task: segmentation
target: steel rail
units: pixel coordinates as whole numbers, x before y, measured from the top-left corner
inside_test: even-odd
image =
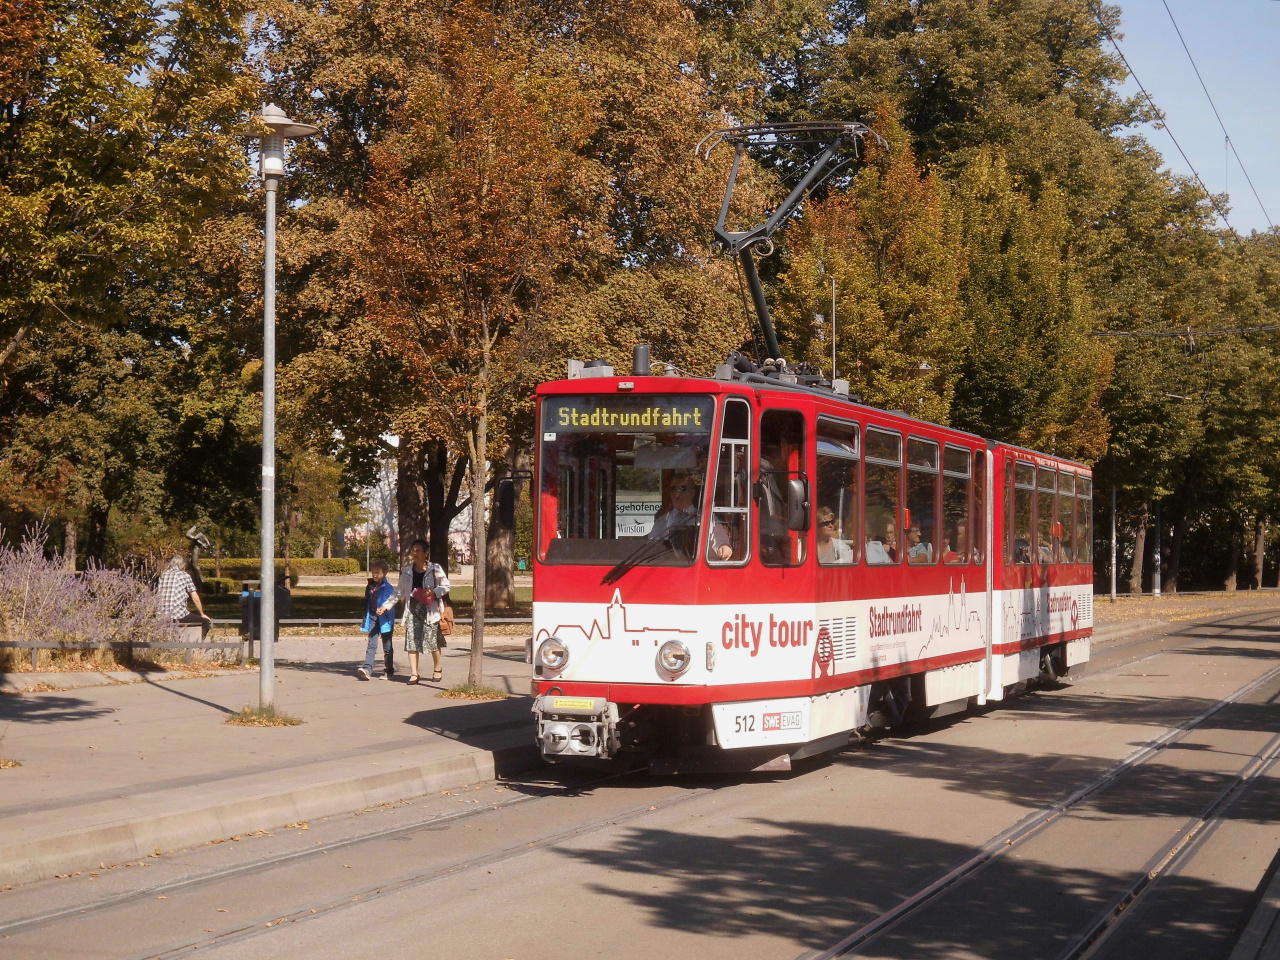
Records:
[[[427,884],[468,871],[514,860],[533,852],[659,812],[725,788],[725,786],[698,788],[654,803],[641,805],[584,823],[534,841],[525,841],[485,855],[445,865],[416,875],[369,887],[309,906],[303,906],[283,915],[262,915],[229,931],[204,938],[193,938],[158,949],[149,949],[133,955],[125,960],[163,960],[167,958],[191,955],[191,951],[249,940],[265,934],[284,923],[297,923],[326,916],[338,910],[363,904],[382,897]]]
[[[918,912],[998,858],[1026,843],[1089,798],[1100,792],[1134,769],[1185,737],[1203,723],[1280,674],[1280,666],[1276,666],[1218,701],[1207,709],[1148,741],[1098,776],[1048,807],[1030,815],[984,844],[975,855],[874,919],[856,928],[825,950],[804,952],[796,960],[830,960],[847,955],[900,921]]]
[[[87,903],[82,902],[42,914],[0,923],[0,935],[8,936],[26,930],[49,925],[68,918],[79,917],[134,901],[214,884],[223,880],[268,872],[278,867],[363,843],[459,822],[528,803],[548,800],[556,797],[576,795],[608,781],[643,773],[630,770],[594,779],[562,789],[551,788],[540,794],[522,795],[482,806],[447,814],[437,814],[405,823],[245,863],[234,865],[193,876],[142,887]],[[539,786],[533,780],[503,779],[502,784],[530,787]]]
[[[1132,916],[1132,910],[1157,883],[1166,877],[1173,876],[1194,857],[1220,826],[1226,813],[1243,797],[1244,793],[1280,759],[1280,733],[1276,735],[1258,751],[1217,795],[1147,862],[1138,876],[1072,943],[1059,954],[1056,960],[1084,960],[1095,955],[1118,927],[1117,921],[1123,916]]]

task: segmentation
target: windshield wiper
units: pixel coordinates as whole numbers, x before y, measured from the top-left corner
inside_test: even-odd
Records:
[[[618,582],[632,569],[638,565],[659,555],[668,549],[675,549],[670,533],[658,540],[651,540],[646,538],[621,561],[605,574],[601,581],[601,585],[612,585]]]

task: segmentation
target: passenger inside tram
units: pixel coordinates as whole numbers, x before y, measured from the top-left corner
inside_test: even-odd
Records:
[[[817,553],[819,562],[825,564],[852,564],[852,550],[849,544],[841,538],[841,531],[833,511],[828,507],[820,507],[816,514],[816,529]]]
[[[759,477],[755,494],[759,506],[760,540],[762,560],[767,564],[785,564],[790,560],[791,543],[786,521],[786,505],[782,492],[788,475],[780,443],[762,443],[760,448]]]
[[[916,523],[906,529],[907,563],[918,564],[933,563],[933,549],[931,540],[926,540],[920,524]]]
[[[943,563],[948,564],[962,563],[966,562],[967,543],[967,525],[963,522],[958,522],[948,532],[944,538],[942,550],[942,557]]]
[[[895,522],[891,519],[884,521],[883,532],[877,536],[872,523],[869,518],[868,527],[868,538],[866,546],[866,555],[868,564],[889,564],[896,563],[898,558],[898,551]]]

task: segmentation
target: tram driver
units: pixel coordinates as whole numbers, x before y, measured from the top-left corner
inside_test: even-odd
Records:
[[[700,506],[697,502],[697,477],[692,471],[677,470],[672,472],[667,489],[670,506],[655,516],[653,527],[647,536],[651,539],[662,539],[671,537],[676,545],[687,552],[692,552],[692,545],[696,542],[698,529],[700,525]],[[711,530],[711,548],[721,560],[730,560],[734,555],[728,528],[722,523],[713,523]]]

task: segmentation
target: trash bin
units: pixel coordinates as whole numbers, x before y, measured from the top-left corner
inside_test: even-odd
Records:
[[[260,630],[261,606],[260,579],[242,580],[242,589],[239,601],[241,616],[239,631],[241,637],[248,640],[247,657],[254,657],[254,643],[261,640]],[[274,638],[279,639],[279,619],[289,617],[291,612],[291,593],[288,587],[288,578],[282,576],[275,586],[275,608],[274,612],[275,626]]]

